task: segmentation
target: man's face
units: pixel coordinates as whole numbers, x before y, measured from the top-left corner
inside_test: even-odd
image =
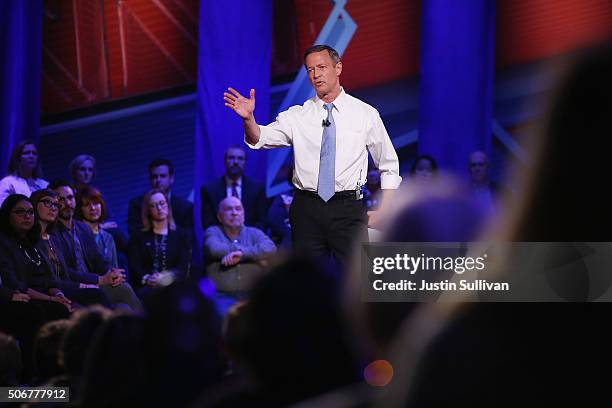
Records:
[[[174,182],[174,176],[170,174],[169,169],[167,165],[161,165],[152,169],[150,173],[150,182],[152,188],[159,189],[167,193],[169,192]]]
[[[318,96],[321,97],[333,91],[339,87],[339,79],[342,69],[342,63],[339,61],[335,66],[328,50],[322,50],[324,51],[311,53],[306,57],[305,64],[309,79]]]
[[[228,197],[221,202],[219,206],[218,218],[220,223],[225,227],[230,228],[235,228],[240,227],[244,225],[244,210],[242,204],[238,198],[234,197]]]
[[[71,220],[74,215],[76,204],[75,196],[73,190],[68,186],[63,186],[53,190],[58,194],[59,210],[59,217],[64,220]]]
[[[36,206],[36,211],[38,215],[41,220],[48,223],[52,223],[56,221],[58,216],[58,210],[59,206],[58,197],[44,196],[38,202]]]
[[[469,169],[470,176],[473,182],[482,183],[488,181],[488,173],[489,165],[487,156],[481,152],[473,152],[470,156],[468,165]]]
[[[235,148],[231,148],[226,151],[225,157],[225,161],[226,175],[231,178],[241,177],[243,173],[245,164],[246,158],[245,152],[241,149]]]

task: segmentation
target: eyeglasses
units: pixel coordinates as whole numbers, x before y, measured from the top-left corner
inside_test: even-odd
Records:
[[[149,204],[149,206],[152,210],[154,208],[163,209],[167,208],[167,202],[165,201],[161,201],[157,202],[154,202]]]
[[[13,213],[20,217],[33,217],[34,215],[34,210],[32,209],[24,209],[20,208],[13,211]]]
[[[59,209],[59,205],[58,203],[48,199],[43,199],[38,202],[41,203],[47,208],[50,208]]]

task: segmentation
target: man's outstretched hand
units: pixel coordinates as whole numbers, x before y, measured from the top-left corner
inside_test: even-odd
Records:
[[[247,99],[234,89],[229,86],[228,91],[224,93],[225,106],[233,110],[236,114],[242,118],[245,132],[245,141],[252,146],[255,146],[259,142],[261,131],[254,117],[255,103],[255,90],[250,88],[250,97]]]
[[[255,109],[255,90],[253,89],[250,90],[250,96],[248,99],[243,96],[233,88],[229,87],[228,90],[230,92],[224,92],[225,106],[233,110],[240,116],[243,120],[248,119],[253,117],[253,113]]]

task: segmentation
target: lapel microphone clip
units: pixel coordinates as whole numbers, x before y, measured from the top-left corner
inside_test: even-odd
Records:
[[[322,122],[322,126],[324,127],[328,127],[332,124],[331,123],[328,119],[324,119]]]

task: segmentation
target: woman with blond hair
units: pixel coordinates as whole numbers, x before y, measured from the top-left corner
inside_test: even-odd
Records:
[[[128,254],[130,279],[133,286],[139,288],[138,292],[141,297],[145,296],[157,287],[166,285],[174,281],[187,278],[191,249],[189,234],[177,228],[173,218],[167,195],[162,190],[152,189],[144,196],[142,210],[143,229],[130,238]]]
[[[93,156],[86,154],[80,154],[71,161],[69,168],[74,185],[78,190],[91,184],[95,178],[96,172],[96,161]]]

